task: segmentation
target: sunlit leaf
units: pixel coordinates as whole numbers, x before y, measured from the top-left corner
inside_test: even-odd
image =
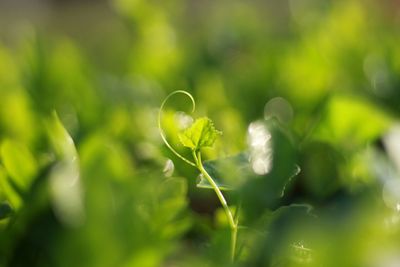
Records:
[[[12,181],[19,189],[23,190],[27,190],[31,184],[37,172],[37,163],[35,159],[27,147],[20,143],[15,141],[9,140],[5,140],[1,146],[1,159],[7,172],[12,179]]]
[[[22,202],[22,198],[21,197],[13,186],[7,178],[7,172],[1,165],[0,168],[0,192],[4,197],[15,209],[17,209],[21,206]]]
[[[212,121],[207,117],[203,117],[198,119],[188,128],[178,135],[181,142],[184,146],[189,148],[193,150],[199,150],[200,148],[213,146],[214,142],[215,142],[217,137],[222,134],[220,131],[216,130],[214,126]]]
[[[327,105],[325,115],[315,131],[314,136],[319,139],[333,143],[343,144],[352,147],[364,144],[375,139],[376,138],[385,131],[388,130],[390,125],[393,120],[384,110],[364,99],[345,95],[337,95],[331,99]]]
[[[50,173],[50,185],[52,201],[55,213],[62,222],[70,226],[77,226],[82,222],[83,218],[82,188],[80,179],[79,158],[72,138],[63,126],[56,113],[54,112],[51,119],[48,123],[48,134],[54,149],[59,159],[59,161],[52,169]]]
[[[49,136],[52,145],[58,157],[62,158],[66,158],[71,160],[75,157],[77,157],[77,152],[72,138],[67,131],[61,122],[56,112],[54,111],[51,118],[47,123],[48,136]]]

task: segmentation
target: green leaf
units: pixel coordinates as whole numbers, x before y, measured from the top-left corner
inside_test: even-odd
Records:
[[[37,163],[34,157],[30,151],[25,145],[13,140],[7,139],[2,143],[1,148],[1,159],[6,170],[8,174],[11,178],[13,183],[21,190],[27,190],[30,186],[38,170]]]
[[[82,222],[84,213],[83,200],[83,192],[80,177],[79,157],[73,140],[58,117],[56,112],[53,112],[52,116],[47,122],[47,131],[51,145],[57,157],[57,163],[52,168],[49,175],[50,196],[55,213],[58,219],[65,224],[69,226],[77,226]]]
[[[249,181],[260,179],[267,179],[268,175],[269,174],[261,175],[256,174],[252,169],[248,152],[243,152],[232,156],[203,162],[203,165],[206,170],[213,178],[218,187],[222,190],[226,191],[235,190],[239,188]],[[279,197],[283,197],[287,186],[295,176],[297,176],[300,172],[300,168],[296,163],[289,167],[290,173],[280,178],[285,182],[278,187],[280,191]],[[196,185],[198,188],[213,189],[207,180],[200,174],[197,179]]]
[[[232,156],[215,160],[207,161],[203,162],[203,166],[213,179],[219,188],[226,191],[231,190],[235,190],[246,180],[247,176],[251,171],[248,158],[248,154],[243,152],[239,154]],[[207,180],[201,175],[199,175],[196,186],[199,188],[213,189]]]
[[[266,121],[266,126],[271,136],[271,141],[272,161],[271,169],[265,174],[261,175],[254,170],[254,156],[250,161],[251,172],[250,172],[247,180],[240,189],[242,200],[242,208],[248,224],[255,221],[264,210],[274,209],[285,201],[282,198],[287,192],[295,176],[299,173],[300,167],[296,165],[297,159],[297,151],[287,130],[280,125],[270,121]],[[260,144],[261,148],[267,144]]]
[[[314,225],[318,222],[311,205],[303,204],[292,204],[288,206],[281,206],[273,211],[267,210],[257,215],[257,220],[252,229],[253,233],[254,243],[249,245],[248,250],[251,255],[252,262],[248,266],[276,266],[278,262],[284,258],[290,259],[290,266],[311,266],[308,264],[304,264],[312,255],[313,251],[310,240],[310,237],[306,230],[310,225]],[[249,231],[242,231],[242,235],[250,235]]]
[[[198,188],[209,189],[214,189],[204,176],[201,174],[200,174],[197,179],[197,181],[196,185]],[[216,178],[213,178],[215,183],[216,183],[218,188],[223,191],[229,191],[235,189],[230,186],[225,184],[223,184],[215,179]]]
[[[17,190],[14,186],[14,182],[13,185],[8,178],[8,174],[6,170],[3,166],[0,165],[0,196],[2,196],[9,201],[10,205],[16,209],[20,207],[22,203],[22,199]]]
[[[203,117],[198,119],[188,128],[179,134],[179,138],[183,146],[187,147],[193,150],[199,150],[200,148],[213,146],[214,143],[217,137],[223,133],[217,130],[216,130],[214,126],[212,121],[207,117]]]
[[[59,159],[65,159],[72,160],[77,157],[77,153],[74,142],[72,138],[67,131],[60,120],[56,112],[54,111],[51,117],[47,122],[46,127],[47,125],[47,131],[52,147],[56,154]]]
[[[357,98],[350,95],[336,95],[330,99],[326,106],[326,110],[323,111],[323,115],[321,121],[314,131],[313,136],[314,138],[325,141],[335,145],[343,145],[349,148],[356,148],[362,146],[374,140],[388,130],[393,121],[393,118],[381,108],[368,100],[361,98]]]

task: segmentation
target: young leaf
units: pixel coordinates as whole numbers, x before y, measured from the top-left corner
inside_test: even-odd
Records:
[[[188,128],[178,135],[181,142],[184,146],[189,148],[193,150],[198,150],[204,147],[211,147],[214,143],[217,137],[222,134],[220,131],[216,130],[214,126],[212,121],[207,117],[203,117],[198,119]]]

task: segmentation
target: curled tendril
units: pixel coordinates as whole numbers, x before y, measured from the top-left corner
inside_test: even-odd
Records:
[[[195,101],[193,97],[189,92],[181,90],[176,90],[171,93],[165,98],[160,107],[158,115],[158,126],[159,132],[163,141],[168,148],[178,157],[187,163],[193,166],[194,167],[196,167],[196,164],[183,156],[176,151],[170,144],[167,140],[164,132],[161,125],[161,121],[162,117],[163,109],[165,105],[169,98],[176,94],[181,94],[186,95],[190,99],[192,104],[192,108],[191,113],[193,113],[195,109]]]

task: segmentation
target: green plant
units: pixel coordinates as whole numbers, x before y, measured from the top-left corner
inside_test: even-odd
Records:
[[[198,169],[202,175],[210,185],[216,194],[223,208],[229,223],[231,234],[231,245],[230,250],[231,256],[231,260],[234,261],[235,257],[236,246],[238,230],[238,218],[237,213],[234,215],[227,202],[220,188],[204,167],[202,162],[201,149],[205,147],[212,147],[218,136],[222,135],[222,132],[216,130],[212,121],[212,120],[207,117],[198,118],[192,125],[179,134],[179,139],[183,146],[189,148],[191,151],[194,161],[188,159],[175,150],[167,140],[161,125],[161,120],[164,106],[170,97],[176,94],[182,94],[187,96],[191,100],[193,113],[195,109],[195,101],[192,95],[186,91],[178,90],[169,94],[162,103],[159,110],[158,122],[158,126],[161,137],[167,147],[178,157],[190,165]]]

